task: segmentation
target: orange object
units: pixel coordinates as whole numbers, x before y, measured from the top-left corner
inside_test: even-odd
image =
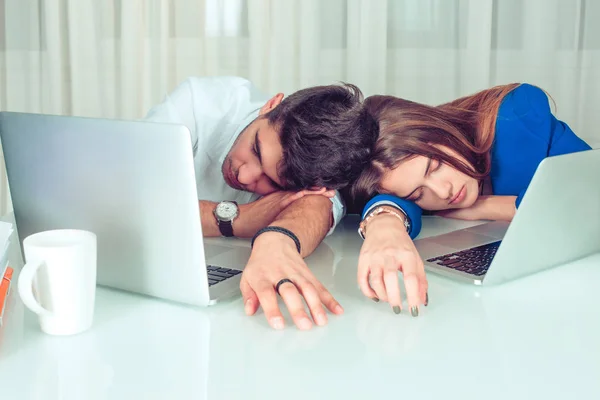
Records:
[[[13,273],[13,269],[11,267],[7,267],[4,275],[0,284],[0,321],[1,321],[5,310],[4,310],[8,297]]]

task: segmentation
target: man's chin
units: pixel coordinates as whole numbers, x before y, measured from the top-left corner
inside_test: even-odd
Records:
[[[246,188],[241,186],[237,186],[231,183],[226,179],[225,180],[226,184],[231,188],[235,190],[252,193],[251,191],[250,191]]]
[[[226,173],[223,173],[223,178],[227,186],[234,189],[238,189],[233,185],[232,184],[229,180]]]
[[[236,186],[232,184],[226,180],[225,179],[226,185],[235,190],[242,191],[243,191],[247,192],[248,190],[244,189],[246,188]]]
[[[231,178],[230,170],[227,165],[227,162],[224,162],[221,170],[223,178],[227,186],[236,190],[244,190],[235,186]]]

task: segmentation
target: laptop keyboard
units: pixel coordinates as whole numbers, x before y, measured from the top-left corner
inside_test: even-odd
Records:
[[[487,271],[496,252],[500,245],[501,241],[497,241],[491,243],[457,252],[452,253],[429,259],[426,261],[440,265],[463,272],[478,276],[484,275]]]
[[[207,268],[209,286],[212,286],[225,280],[232,277],[242,273],[242,271],[240,270],[231,269],[219,267],[218,266],[208,265]]]

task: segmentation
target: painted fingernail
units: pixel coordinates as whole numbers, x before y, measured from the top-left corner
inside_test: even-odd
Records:
[[[271,323],[274,328],[279,330],[284,328],[284,326],[283,319],[280,317],[276,317],[271,319]]]
[[[429,301],[428,292],[426,292],[426,297],[424,305],[427,306],[428,306]]]
[[[414,306],[412,307],[411,308],[411,314],[413,317],[417,317],[419,314],[419,312],[418,307]]]
[[[308,318],[301,318],[299,322],[299,328],[303,330],[307,330],[311,328],[312,324]]]
[[[327,321],[327,320],[325,316],[326,315],[320,314],[316,316],[316,321],[319,326],[323,326],[326,325]]]
[[[375,297],[370,298],[375,302],[379,302],[380,301],[379,298]]]
[[[401,308],[399,306],[395,306],[394,305],[393,310],[395,314],[400,314],[401,312]]]

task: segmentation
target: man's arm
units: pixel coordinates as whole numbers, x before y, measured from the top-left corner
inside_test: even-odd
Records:
[[[261,198],[251,203],[239,205],[239,215],[233,220],[233,232],[236,237],[245,238],[250,238],[254,236],[257,231],[269,225],[291,204],[302,198],[317,198],[327,200],[325,201],[320,200],[325,206],[329,204],[331,210],[331,204],[338,204],[338,199],[330,199],[326,194],[324,189],[315,191],[307,190],[296,192],[289,192],[281,191],[272,193]],[[213,213],[218,203],[200,200],[199,203],[201,220],[203,232],[203,236],[208,237],[220,236],[221,234],[215,217]],[[339,204],[336,209],[342,208],[342,204]],[[336,214],[340,214],[339,210]]]
[[[261,305],[270,325],[276,329],[283,329],[284,321],[278,305],[277,294],[282,297],[297,327],[303,330],[312,328],[312,322],[304,309],[304,301],[308,305],[312,318],[317,325],[326,325],[327,315],[323,307],[324,304],[333,314],[343,314],[343,309],[330,293],[316,278],[302,258],[312,253],[326,235],[335,219],[332,212],[333,204],[332,200],[321,196],[308,196],[297,200],[282,211],[270,225],[284,228],[293,232],[300,241],[302,254],[299,254],[294,241],[287,236],[277,232],[266,232],[257,237],[248,263],[243,273],[240,287],[244,301],[245,310],[248,315],[253,315]],[[292,283],[284,283],[279,288],[279,292],[274,291],[281,279],[289,279]]]
[[[200,215],[202,228],[202,232],[204,237],[217,237],[221,235],[216,219],[213,213],[218,203],[209,201],[199,200]]]
[[[251,203],[239,205],[239,215],[234,219],[232,224],[234,236],[241,238],[251,238],[260,229],[268,226],[282,209],[282,204],[286,194],[282,192],[279,192],[262,198]],[[200,200],[199,203],[203,237],[217,237],[221,235],[216,218],[213,213],[219,203]]]
[[[295,194],[283,192],[277,192],[261,198],[251,203],[239,205],[239,215],[232,222],[234,236],[241,238],[251,238],[260,229],[269,225],[287,204],[286,200]],[[219,203],[200,200],[199,203],[203,237],[217,237],[221,235],[216,218],[213,213]]]
[[[332,203],[330,199],[322,196],[308,196],[296,201],[283,210],[270,225],[285,228],[294,233],[298,238],[301,244],[301,257],[306,257],[312,253],[325,237],[333,224]],[[256,245],[259,245],[260,238],[264,235],[271,235],[273,239],[287,242],[295,247],[295,243],[288,237],[279,233],[273,232],[268,232],[261,235],[256,240]]]

